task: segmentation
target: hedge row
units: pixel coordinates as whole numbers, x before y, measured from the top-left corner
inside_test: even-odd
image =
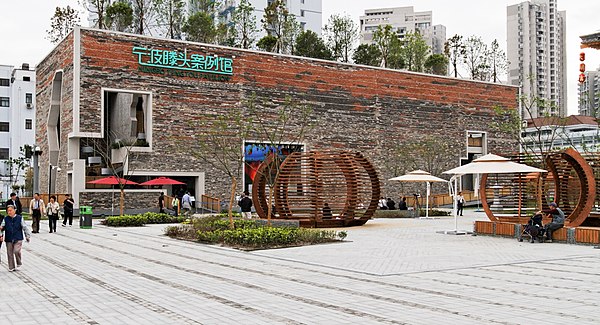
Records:
[[[180,216],[177,217],[166,214],[160,213],[147,212],[147,213],[136,215],[112,216],[105,219],[102,223],[108,226],[119,227],[131,227],[142,226],[146,224],[153,224],[176,223],[180,223],[186,220],[186,217]]]

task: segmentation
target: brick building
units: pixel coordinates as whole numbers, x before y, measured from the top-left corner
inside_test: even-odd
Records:
[[[37,94],[36,141],[43,153],[40,158],[40,187],[48,187],[48,172],[52,173],[52,191],[63,193],[72,192],[78,204],[102,205],[111,190],[90,188],[86,183],[91,177],[106,174],[101,157],[97,157],[95,139],[103,139],[112,145],[112,162],[121,162],[124,169],[138,181],[157,176],[169,176],[185,182],[195,195],[205,194],[226,198],[229,187],[228,178],[222,173],[190,155],[190,151],[200,149],[193,136],[204,131],[192,127],[189,121],[211,119],[229,110],[238,109],[255,93],[264,102],[280,102],[287,96],[312,107],[317,123],[306,135],[301,144],[304,150],[337,148],[361,151],[379,169],[386,196],[396,194],[399,186],[385,181],[396,173],[388,166],[391,160],[402,167],[402,157],[391,157],[393,147],[418,141],[429,135],[444,139],[452,147],[453,155],[441,163],[449,167],[471,160],[474,155],[490,152],[501,153],[514,150],[517,143],[511,135],[494,130],[491,126],[498,117],[493,108],[517,109],[516,87],[296,57],[85,28],[77,28],[37,65]],[[158,190],[134,189],[128,192],[129,207],[154,205]],[[125,139],[134,140],[135,159],[125,157],[123,149],[113,145]],[[249,139],[238,139],[241,148]],[[266,141],[254,137],[251,141]]]

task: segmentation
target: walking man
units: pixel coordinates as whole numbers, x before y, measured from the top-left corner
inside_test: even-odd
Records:
[[[21,215],[16,214],[16,210],[14,206],[10,205],[6,207],[8,216],[4,218],[0,226],[0,231],[4,232],[4,235],[0,232],[0,241],[5,241],[6,243],[8,262],[8,267],[11,272],[21,267],[22,264],[21,255],[22,242],[24,238],[29,242],[31,234],[29,229],[23,219]],[[16,259],[16,265],[14,264]]]
[[[242,196],[241,200],[238,203],[241,209],[242,213],[242,217],[246,219],[251,219],[252,217],[251,211],[252,203],[253,205],[252,200],[248,197],[249,193],[248,191],[245,191]]]
[[[39,231],[41,216],[45,214],[45,210],[44,201],[40,197],[39,193],[35,193],[33,198],[30,202],[29,208],[32,218],[32,233],[39,233]],[[17,212],[18,216],[21,214]]]

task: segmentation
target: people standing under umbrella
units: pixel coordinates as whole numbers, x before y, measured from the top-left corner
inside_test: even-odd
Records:
[[[52,195],[46,209],[47,213],[47,217],[48,217],[50,233],[55,232],[56,232],[57,221],[59,217],[59,214],[60,206],[56,200],[56,196]]]

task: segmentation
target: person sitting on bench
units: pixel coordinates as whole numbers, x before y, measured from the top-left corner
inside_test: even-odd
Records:
[[[555,202],[549,203],[550,210],[547,216],[552,218],[552,222],[545,226],[545,231],[546,237],[548,242],[552,242],[552,238],[553,232],[563,227],[564,227],[565,215],[563,211],[559,208]]]

